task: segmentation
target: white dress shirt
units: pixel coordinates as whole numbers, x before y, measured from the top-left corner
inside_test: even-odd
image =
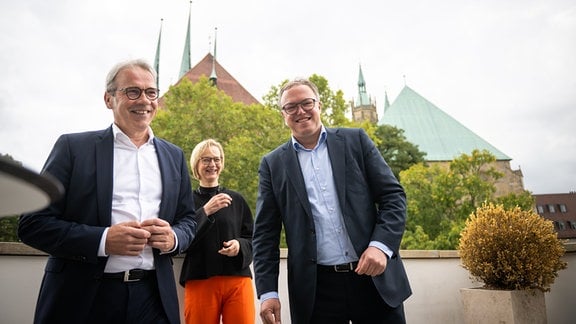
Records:
[[[111,225],[129,221],[141,222],[145,220],[158,217],[162,191],[161,175],[155,147],[153,142],[154,134],[149,127],[149,140],[140,147],[136,147],[127,136],[113,123],[114,145],[113,188]],[[110,255],[106,265],[105,272],[120,272],[136,268],[148,270],[154,269],[154,260],[151,246],[146,246],[139,256]],[[106,229],[102,238],[99,251],[99,256],[105,256],[105,243],[108,229]]]

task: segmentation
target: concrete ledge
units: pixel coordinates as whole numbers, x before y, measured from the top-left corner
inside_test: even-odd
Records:
[[[17,242],[0,242],[0,255],[10,255],[19,256],[17,255],[26,256],[32,256],[36,255],[41,256],[46,256],[47,254],[43,252],[33,248],[23,243]]]
[[[458,250],[401,250],[400,254],[403,259],[446,259],[459,258]],[[19,242],[0,242],[0,255],[13,255],[32,256],[36,255],[41,256],[46,256],[47,254],[43,252],[26,245],[26,244]],[[566,253],[571,253],[576,252],[576,240],[568,240],[564,242],[566,251]],[[287,258],[287,249],[283,248],[280,251],[281,258]],[[184,257],[180,255],[176,257]]]

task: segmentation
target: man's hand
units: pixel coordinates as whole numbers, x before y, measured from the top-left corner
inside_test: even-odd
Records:
[[[281,307],[280,300],[276,298],[267,299],[261,303],[261,307],[260,314],[262,320],[264,324],[277,324],[281,323]]]
[[[140,224],[143,229],[149,232],[150,236],[147,241],[148,245],[154,248],[158,249],[162,252],[168,252],[174,249],[175,243],[175,239],[173,231],[170,224],[166,221],[162,219],[158,218],[153,218],[144,221]]]
[[[387,257],[385,253],[379,249],[370,245],[364,252],[361,256],[358,265],[357,269],[355,271],[357,274],[362,275],[376,276],[381,274],[385,271],[387,264]]]
[[[107,255],[119,255],[136,256],[140,254],[145,247],[151,235],[149,231],[142,229],[139,223],[134,221],[129,222],[119,223],[110,227],[107,234],[105,246],[105,251]]]

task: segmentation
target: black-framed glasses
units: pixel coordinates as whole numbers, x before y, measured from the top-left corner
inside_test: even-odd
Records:
[[[312,110],[315,107],[316,99],[312,98],[307,98],[297,103],[289,103],[283,106],[282,109],[286,114],[291,115],[297,112],[298,111],[298,107],[302,108],[305,112]]]
[[[154,100],[158,98],[159,94],[159,89],[155,88],[150,88],[142,89],[138,87],[128,87],[116,90],[117,91],[124,92],[128,99],[133,100],[137,100],[141,95],[143,91],[145,95],[149,100]]]
[[[213,161],[214,163],[218,165],[219,164],[223,161],[222,160],[220,157],[201,157],[200,160],[201,161],[203,165],[207,166],[208,165]]]

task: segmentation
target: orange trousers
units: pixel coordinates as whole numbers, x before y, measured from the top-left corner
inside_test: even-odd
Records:
[[[216,276],[207,279],[199,280],[190,280],[185,283],[184,296],[184,318],[186,324],[255,324],[255,297],[251,277],[227,276]]]

